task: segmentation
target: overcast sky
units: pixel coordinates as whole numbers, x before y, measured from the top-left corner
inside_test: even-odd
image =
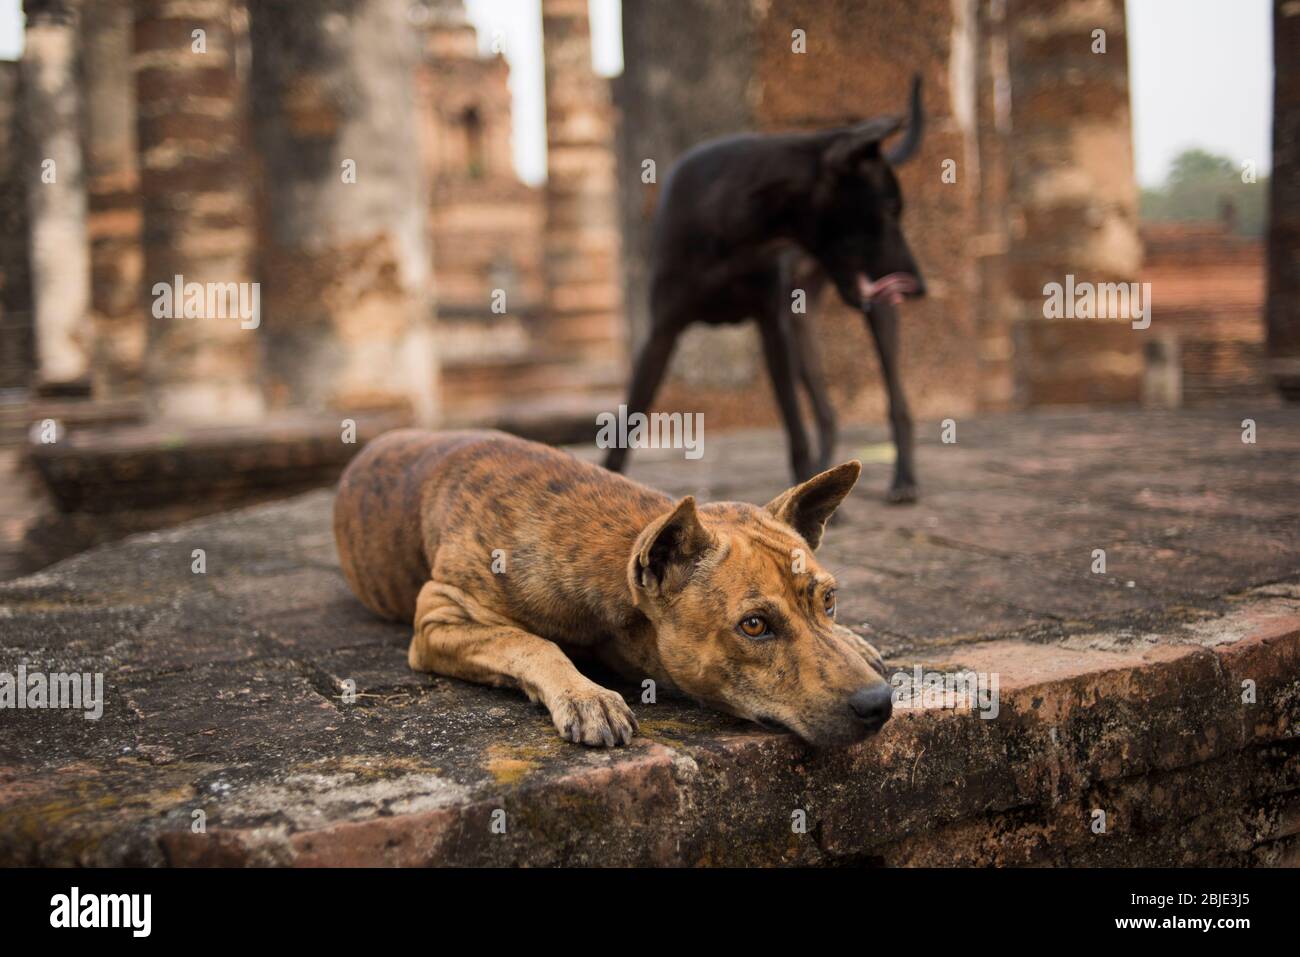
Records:
[[[1269,167],[1272,81],[1271,0],[1127,0],[1137,176],[1144,186],[1161,182],[1172,158],[1185,147],[1198,146],[1229,155],[1238,162],[1254,160],[1262,173]],[[515,110],[514,148],[517,169],[526,181],[538,184],[545,176],[545,141],[539,5],[515,0],[465,0],[471,18],[480,31],[480,44],[487,51],[495,36],[511,65]],[[595,65],[606,76],[622,70],[620,0],[590,0]],[[21,51],[21,0],[0,0],[0,58],[16,58]]]

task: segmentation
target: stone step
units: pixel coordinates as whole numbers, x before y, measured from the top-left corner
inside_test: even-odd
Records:
[[[26,392],[16,395],[6,396],[0,394],[0,449],[16,447],[25,443],[31,421],[28,416]]]
[[[518,397],[541,391],[587,388],[592,385],[607,385],[622,373],[613,363],[585,363],[566,358],[541,358],[529,356],[516,358],[458,361],[443,366],[441,374],[444,399],[450,401]]]
[[[0,396],[0,447],[14,447],[27,442],[32,425],[48,419],[54,420],[66,429],[81,428],[100,428],[144,422],[146,415],[143,400],[135,398],[104,399],[34,397],[23,392],[15,391],[7,396]]]
[[[596,416],[602,412],[613,411],[626,398],[622,390],[607,389],[576,393],[567,392],[534,397],[518,401],[485,403],[460,410],[463,417],[449,424],[461,427],[494,428],[537,441],[553,444],[591,444],[596,432]]]
[[[374,435],[408,423],[407,417],[382,412],[356,416],[356,441],[344,441],[337,416],[315,416],[281,413],[255,425],[182,428],[161,424],[71,429],[53,445],[30,445],[30,458],[61,511],[97,513],[149,509],[200,502],[209,511],[218,506],[233,507],[273,494],[285,495],[330,484],[355,453]]]
[[[530,357],[454,363],[444,368],[442,374],[443,412],[448,421],[457,422],[480,420],[505,404],[533,401],[546,397],[570,395],[585,395],[595,392],[618,391],[624,388],[627,373],[622,363],[610,358],[587,361]]]

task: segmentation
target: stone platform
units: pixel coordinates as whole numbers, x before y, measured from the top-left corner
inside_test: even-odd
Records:
[[[940,443],[937,423],[920,425],[921,504],[893,509],[880,501],[889,470],[883,431],[853,434],[842,452],[865,459],[865,477],[829,532],[822,553],[841,580],[841,620],[871,636],[893,667],[997,673],[1001,685],[997,718],[946,708],[902,709],[878,738],[845,751],[816,754],[794,740],[679,702],[640,703],[637,687],[623,687],[643,730],[630,748],[595,752],[561,742],[544,713],[518,695],[407,671],[407,628],[374,620],[349,594],[336,565],[326,492],[220,515],[93,550],[0,588],[0,671],[102,672],[107,692],[102,719],[70,711],[0,710],[0,864],[1300,864],[1300,410],[1260,407],[1175,413],[1089,412],[959,420],[955,445]],[[673,493],[764,501],[785,486],[783,437],[773,432],[710,436],[699,462],[661,451],[634,456],[633,475]],[[1255,420],[1257,442],[1242,443],[1242,418]],[[191,571],[195,548],[205,550],[206,574]]]

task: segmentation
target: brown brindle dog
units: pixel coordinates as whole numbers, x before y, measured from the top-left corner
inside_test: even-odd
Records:
[[[333,519],[342,570],[363,604],[383,617],[414,623],[408,659],[412,669],[521,690],[547,708],[561,736],[590,746],[628,744],[638,725],[624,698],[583,676],[561,648],[584,649],[633,682],[652,678],[660,691],[680,693],[728,713],[792,731],[816,746],[855,742],[878,730],[891,715],[891,698],[880,655],[871,645],[835,621],[835,581],[814,559],[826,522],[860,476],[859,462],[844,463],[787,491],[764,507],[728,502],[697,506],[691,496],[678,501],[556,449],[499,433],[397,430],[372,441],[352,462],[341,478]]]

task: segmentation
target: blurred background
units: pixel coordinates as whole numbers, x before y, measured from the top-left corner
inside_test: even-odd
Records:
[[[27,572],[107,539],[330,483],[367,437],[397,424],[497,426],[549,442],[592,442],[596,414],[621,402],[630,360],[647,327],[647,248],[659,181],[689,146],[720,133],[822,128],[904,108],[909,75],[923,74],[928,127],[920,155],[901,169],[908,235],[931,291],[904,309],[903,378],[917,419],[928,420],[1051,406],[1276,402],[1300,396],[1297,6],[1284,0],[914,0],[294,0],[0,0],[0,137],[0,579]],[[773,428],[778,420],[753,328],[698,329],[685,336],[658,407],[705,413],[708,429]],[[835,404],[848,424],[884,421],[884,397],[862,317],[828,299],[818,318]],[[1136,332],[1125,319],[1044,319],[1044,284],[1078,281],[1151,283],[1151,328]],[[157,315],[157,289],[175,281],[258,290],[257,321]]]

